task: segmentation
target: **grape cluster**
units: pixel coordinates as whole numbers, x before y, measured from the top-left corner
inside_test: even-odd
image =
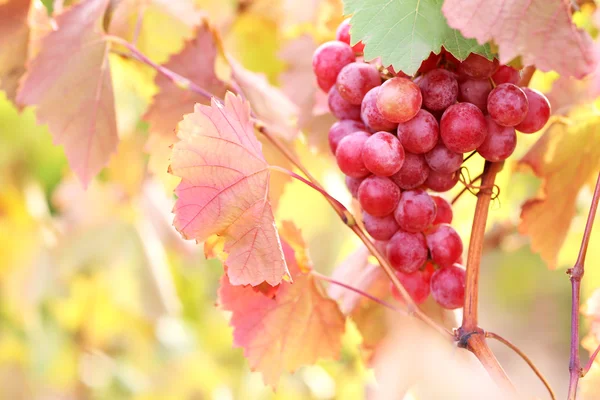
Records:
[[[444,198],[428,192],[446,192],[457,184],[464,154],[475,151],[490,162],[499,162],[510,156],[516,147],[517,132],[532,133],[541,129],[550,117],[550,105],[545,96],[536,90],[518,86],[520,71],[472,53],[462,63],[444,49],[423,61],[415,77],[381,66],[379,61],[363,62],[361,55],[364,46],[360,42],[350,47],[350,26],[347,20],[338,27],[336,40],[322,44],[315,52],[312,63],[318,86],[327,93],[330,111],[338,119],[329,130],[329,145],[340,169],[346,176],[347,188],[360,204],[365,228],[394,267],[399,279],[416,303],[423,303],[430,294],[443,308],[452,309],[462,307],[464,300],[465,270],[460,263],[464,244],[452,225],[452,207]],[[392,295],[399,296],[392,288]]]

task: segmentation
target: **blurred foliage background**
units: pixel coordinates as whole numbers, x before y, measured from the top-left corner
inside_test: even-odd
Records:
[[[47,128],[36,124],[33,109],[18,110],[0,92],[0,399],[344,399],[365,398],[375,379],[359,353],[360,334],[349,322],[341,359],[307,367],[283,378],[276,392],[263,386],[260,375],[249,371],[240,349],[234,349],[227,314],[215,307],[216,293],[222,269],[218,261],[204,259],[202,247],[182,240],[171,226],[174,178],[166,174],[169,153],[148,155],[148,126],[140,119],[155,91],[152,71],[131,61],[111,56],[121,142],[109,165],[85,192],[69,170],[62,148],[53,146]],[[481,279],[481,325],[510,338],[536,362],[561,394],[566,391],[569,347],[570,285],[564,271],[576,258],[591,196],[590,188],[583,189],[578,198],[578,212],[559,257],[559,269],[551,271],[529,247],[528,239],[517,232],[521,203],[536,194],[540,182],[528,171],[517,167],[516,162],[537,139],[536,135],[520,135],[517,150],[499,177],[500,196],[492,206]],[[226,48],[251,70],[264,73],[272,84],[284,86],[300,72],[310,71],[310,58],[301,63],[289,55],[297,38],[309,36],[316,44],[334,37],[337,24],[342,20],[341,5],[336,1],[267,0],[245,1],[196,0],[196,4],[220,30]],[[277,212],[277,218],[292,220],[303,230],[316,270],[328,275],[358,245],[355,239],[320,196],[296,181],[288,185]],[[147,8],[138,45],[154,61],[163,62],[180,49],[192,30],[162,11]],[[337,198],[348,204],[350,199],[332,156],[305,144],[311,140],[297,142],[297,149],[303,161]],[[524,363],[509,351],[494,344],[502,364],[521,390],[544,398],[544,389]],[[584,299],[600,286],[600,224],[596,224],[584,282]],[[467,244],[476,197],[466,194],[455,206],[455,225]],[[555,75],[537,73],[531,85],[548,92]],[[473,177],[482,169],[482,160],[476,157],[467,163]],[[584,14],[580,20],[592,26]]]

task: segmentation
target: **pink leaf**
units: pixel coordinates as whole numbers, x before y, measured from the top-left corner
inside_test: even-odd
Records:
[[[210,107],[197,104],[192,114],[186,115],[178,127],[179,142],[174,146],[170,171],[183,179],[174,192],[179,196],[174,208],[175,217],[174,224],[185,238],[192,238],[199,242],[204,241],[214,233],[225,237],[225,252],[229,254],[226,263],[231,283],[235,285],[258,285],[264,281],[273,286],[279,284],[283,276],[289,274],[283,256],[270,203],[267,196],[269,188],[269,167],[263,156],[261,146],[255,136],[248,103],[227,92],[224,105],[213,98]]]
[[[29,30],[27,22],[27,15],[30,5],[30,0],[9,0],[8,2],[0,5],[0,89],[6,92],[8,99],[14,100],[16,94],[19,78],[25,73],[25,62],[27,58],[27,46],[29,34]]]
[[[102,17],[109,0],[86,0],[72,7],[57,17],[58,30],[50,33],[42,40],[42,49],[30,65],[21,85],[17,98],[17,102],[24,105],[37,105],[37,117],[39,122],[47,124],[56,144],[63,145],[71,167],[85,186],[96,173],[108,162],[110,154],[116,150],[118,140],[115,115],[113,91],[108,61],[109,46],[101,31]]]
[[[498,45],[500,60],[503,64],[518,56],[522,56],[524,64],[531,64],[544,71],[554,70],[563,75],[568,75],[580,78],[593,71],[597,62],[592,46],[592,40],[586,32],[576,28],[571,19],[570,2],[565,0],[446,0],[442,9],[450,26],[461,31],[464,36],[475,39],[481,44],[492,40]]]

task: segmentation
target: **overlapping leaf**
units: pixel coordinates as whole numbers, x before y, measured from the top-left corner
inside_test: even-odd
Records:
[[[274,297],[267,296],[248,287],[230,285],[226,275],[222,278],[219,293],[219,303],[224,309],[232,312],[230,323],[234,330],[234,344],[242,348],[251,368],[262,373],[264,382],[275,387],[283,371],[293,371],[302,365],[311,364],[322,358],[337,358],[340,352],[341,340],[345,325],[344,317],[334,301],[324,295],[319,285],[310,274],[310,265],[304,264],[307,260],[303,244],[293,227],[282,228],[283,249],[294,283],[282,281]]]
[[[439,53],[442,45],[457,58],[463,60],[471,53],[477,53],[490,58],[492,55],[488,46],[478,44],[475,40],[464,38],[461,33],[449,27],[441,10],[443,0],[409,0],[401,1],[379,0],[345,0],[344,13],[352,14],[351,25],[352,41],[362,41],[365,45],[365,59],[370,60],[381,56],[383,65],[392,65],[398,71],[402,71],[410,75],[415,73],[423,60],[427,58],[431,52]]]
[[[568,75],[580,78],[592,71],[597,63],[592,41],[587,33],[575,27],[571,20],[570,2],[562,0],[484,0],[475,2],[468,0],[445,0],[443,10],[450,26],[460,30],[465,36],[474,38],[480,43],[492,41],[498,45],[500,61],[505,63],[520,55],[524,64],[532,64],[544,71],[554,70],[563,75]]]
[[[539,140],[529,151],[520,162],[531,167],[534,173],[543,179],[541,192],[538,197],[528,200],[522,208],[519,230],[530,237],[532,249],[541,255],[550,268],[556,267],[557,255],[564,241],[575,212],[575,202],[580,189],[594,177],[600,169],[600,117],[591,107],[584,107],[575,110],[570,114],[568,122],[556,122],[547,129]]]
[[[230,282],[234,285],[257,285],[265,281],[273,286],[279,284],[288,271],[283,256],[268,195],[270,173],[259,143],[255,137],[248,103],[228,92],[224,104],[213,98],[210,107],[198,104],[194,107],[194,113],[186,115],[178,127],[179,142],[174,145],[170,169],[172,173],[182,179],[175,192],[179,196],[174,208],[175,217],[174,224],[184,237],[202,242],[215,233],[225,238],[224,251],[229,255],[226,261]]]
[[[30,64],[17,96],[17,102],[24,105],[36,105],[38,122],[48,124],[56,144],[63,145],[70,165],[84,185],[106,164],[111,153],[115,151],[118,140],[115,115],[113,91],[108,60],[109,45],[101,32],[102,17],[109,0],[86,0],[69,9],[57,17],[58,30],[51,32],[43,39],[41,51]]]
[[[30,0],[9,0],[8,2],[0,5],[0,47],[0,90],[5,91],[10,101],[15,99],[19,78],[25,73],[25,62],[27,58],[27,47],[29,34],[29,30],[27,22],[27,16],[30,4]]]

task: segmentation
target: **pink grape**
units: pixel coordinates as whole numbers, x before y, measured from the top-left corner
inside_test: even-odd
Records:
[[[362,153],[362,157],[364,164],[369,171],[378,176],[390,176],[398,172],[404,162],[405,154],[404,150],[398,139],[393,135],[387,132],[382,131],[374,134],[368,138],[364,145]]]
[[[362,152],[364,144],[369,137],[367,133],[359,131],[351,134],[342,139],[339,143],[336,152],[336,159],[338,166],[343,173],[354,178],[362,178],[368,176],[370,173],[362,161]]]
[[[413,118],[408,121],[399,124],[397,130],[397,136],[406,151],[416,154],[420,154],[425,153],[433,148],[438,141],[439,135],[439,125],[435,117],[428,111],[421,109]]]
[[[387,120],[384,118],[377,108],[376,103],[377,96],[381,87],[381,85],[370,90],[365,96],[361,104],[360,115],[364,123],[373,131],[390,131],[397,128],[397,124]]]
[[[336,33],[336,39],[349,45],[351,44],[350,27],[350,19],[345,19],[338,27]],[[356,53],[362,53],[364,49],[364,44],[360,41],[353,46],[352,45],[352,50]]]
[[[427,244],[432,260],[439,266],[443,268],[451,266],[453,263],[457,262],[463,251],[463,244],[461,239],[457,232],[448,224],[440,224],[435,226],[427,232],[425,234]]]
[[[419,82],[419,86],[421,90],[423,99],[423,106],[429,110],[438,111],[444,110],[451,105],[457,102],[459,88],[458,83],[453,73],[443,69],[438,68],[431,71],[424,75],[422,79]]]
[[[347,187],[353,198],[357,198],[358,196],[358,189],[360,185],[365,178],[355,178],[348,176],[345,177],[345,182]]]
[[[492,89],[492,85],[488,79],[466,79],[460,83],[459,92],[459,100],[462,102],[468,102],[476,105],[483,113],[487,112],[487,102],[488,96]]]
[[[399,229],[398,223],[396,221],[393,215],[391,214],[381,217],[373,216],[363,211],[362,218],[365,229],[371,237],[377,240],[389,240]]]
[[[354,120],[340,120],[333,124],[329,131],[328,138],[329,145],[332,152],[335,155],[336,150],[339,143],[343,138],[352,133],[359,131],[366,131],[366,126],[361,122]]]
[[[488,134],[485,141],[477,148],[477,152],[485,159],[491,162],[498,162],[507,159],[515,150],[517,142],[517,138],[515,130],[513,127],[506,127],[498,125],[490,116],[486,116],[488,130]]]
[[[386,177],[370,176],[361,183],[358,190],[358,200],[363,210],[369,214],[378,217],[386,216],[392,213],[397,206],[401,196],[401,191],[395,183]]]
[[[449,190],[453,188],[457,183],[459,179],[458,171],[450,174],[442,173],[435,171],[431,170],[425,182],[426,187],[436,192],[444,192]]]
[[[499,67],[499,63],[497,59],[490,61],[483,57],[479,55],[472,53],[459,65],[458,70],[459,74],[468,77],[478,79],[483,79],[491,77],[498,68]]]
[[[375,67],[366,63],[359,62],[355,62],[344,66],[338,75],[336,83],[337,88],[341,96],[350,103],[356,105],[360,105],[366,93],[371,89],[380,85],[381,83],[379,72]]]
[[[433,264],[427,262],[424,270],[418,270],[412,273],[408,274],[398,271],[395,272],[400,282],[412,299],[417,304],[421,304],[425,302],[429,296],[430,292],[430,285],[431,277],[434,271]],[[404,300],[396,288],[392,283],[391,288],[392,296],[398,300],[403,302]]]
[[[431,170],[441,173],[449,174],[457,170],[461,167],[463,160],[463,154],[454,152],[450,150],[440,141],[432,150],[425,154],[425,158]]]
[[[421,189],[404,191],[401,196],[400,200],[394,214],[395,219],[402,230],[409,232],[422,232],[431,225],[435,218],[436,214],[436,205],[434,201],[428,193]]]
[[[398,172],[391,176],[391,178],[400,188],[405,190],[417,188],[425,182],[430,172],[430,170],[423,155],[419,154],[413,154],[405,151],[405,157],[404,162],[401,168]]]
[[[439,196],[435,195],[431,195],[431,199],[432,198],[436,204],[436,216],[431,225],[437,225],[443,223],[451,224],[453,217],[452,205],[445,199]]]
[[[330,90],[328,94],[328,102],[329,108],[334,116],[340,120],[347,119],[360,121],[361,117],[360,106],[351,104],[342,97],[336,87],[337,86],[333,86]]]
[[[336,82],[338,74],[345,65],[355,61],[355,56],[353,50],[348,44],[338,41],[331,41],[323,44],[316,49],[313,56],[312,65],[315,76],[316,76],[318,85],[323,91],[328,92]]]
[[[479,108],[472,104],[468,103],[458,103],[447,108],[442,117],[440,123],[440,137],[447,148],[457,153],[466,153],[474,150],[484,142],[487,131],[486,122],[483,114]]]
[[[400,230],[394,234],[386,246],[386,252],[388,260],[393,268],[401,272],[409,274],[418,270],[427,260],[428,252],[425,238],[422,233],[411,233]]]
[[[434,272],[430,280],[431,294],[435,301],[444,308],[449,309],[454,309],[463,307],[465,299],[465,287],[466,273],[464,268],[459,264],[455,264],[446,268],[441,268]]]
[[[389,121],[398,123],[408,121],[416,115],[421,107],[422,103],[422,96],[421,91],[417,85],[409,79],[396,77],[388,80],[381,85],[378,93],[376,102],[377,108],[383,117]]]
[[[551,108],[549,101],[542,93],[536,90],[524,87],[522,89],[525,93],[528,99],[529,109],[523,121],[515,127],[518,131],[525,133],[533,133],[539,131],[547,122],[550,116]]]
[[[492,79],[497,86],[504,83],[511,83],[516,85],[520,81],[521,75],[519,71],[511,67],[506,65],[501,65],[498,69],[492,76]]]
[[[528,101],[525,92],[517,86],[509,83],[499,85],[491,91],[488,97],[488,101],[487,106],[489,115],[493,118],[496,123],[503,126],[515,126],[522,122],[528,113]]]

